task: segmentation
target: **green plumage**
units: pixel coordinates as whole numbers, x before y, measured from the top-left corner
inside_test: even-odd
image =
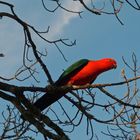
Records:
[[[87,64],[89,60],[87,59],[82,59],[78,61],[73,64],[64,71],[59,78],[55,83],[55,85],[63,85],[67,80],[68,79],[80,70]]]

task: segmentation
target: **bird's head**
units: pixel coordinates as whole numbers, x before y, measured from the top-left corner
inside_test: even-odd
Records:
[[[117,63],[114,59],[110,58],[105,58],[101,60],[101,63],[102,67],[103,67],[107,70],[112,69],[116,69],[117,67]]]

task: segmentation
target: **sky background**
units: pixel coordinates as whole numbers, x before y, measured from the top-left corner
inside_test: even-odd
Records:
[[[122,81],[121,73],[121,69],[126,68],[122,60],[122,55],[129,62],[131,63],[131,56],[133,52],[136,54],[138,61],[140,61],[139,49],[140,41],[140,12],[133,9],[125,3],[119,15],[124,24],[123,26],[119,23],[115,17],[111,15],[104,15],[98,16],[90,13],[85,10],[81,5],[76,2],[64,1],[65,6],[69,9],[73,8],[72,9],[76,11],[84,11],[81,18],[76,14],[68,13],[63,10],[59,9],[54,13],[49,13],[44,10],[42,6],[41,1],[35,0],[26,0],[22,1],[16,0],[8,1],[15,5],[15,10],[18,16],[39,30],[46,30],[50,25],[50,32],[44,36],[48,39],[52,40],[61,38],[65,38],[69,39],[68,42],[76,40],[76,45],[71,47],[64,46],[63,44],[59,44],[59,46],[68,61],[64,61],[62,56],[55,46],[48,44],[41,40],[36,36],[33,37],[40,51],[44,51],[44,47],[47,49],[48,55],[44,60],[49,69],[53,79],[57,80],[62,71],[74,62],[82,58],[93,59],[99,59],[103,58],[108,57],[114,58],[118,64],[118,68],[114,71],[110,71],[105,73],[101,76],[95,81],[96,83],[117,82]],[[24,42],[24,38],[22,28],[16,23],[4,17],[0,22],[0,52],[5,54],[5,58],[0,58],[1,70],[0,75],[8,77],[12,76],[17,69],[21,66],[22,61],[22,57]],[[84,127],[86,127],[84,123],[72,133],[68,135],[74,140],[78,138],[82,140],[87,139],[86,132],[81,132]],[[21,83],[15,81],[11,82],[19,85],[23,85],[36,84],[32,79],[28,80],[28,81]],[[47,79],[44,79],[44,75],[36,75],[40,81],[40,86],[46,85]],[[104,127],[96,125],[97,135]],[[0,6],[0,11],[10,11],[7,7]],[[126,71],[128,77],[132,77],[131,71]],[[49,4],[49,8],[52,8],[54,6],[50,0]],[[96,4],[100,5],[99,1],[96,1]],[[104,138],[104,140],[108,140],[108,138]],[[66,101],[62,100],[67,105]],[[98,113],[96,110],[94,113]],[[88,3],[89,1],[85,1]],[[116,93],[120,93],[119,91]],[[116,89],[112,90],[115,91]]]

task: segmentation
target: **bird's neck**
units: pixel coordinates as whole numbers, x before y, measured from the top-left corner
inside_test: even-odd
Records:
[[[94,63],[94,67],[93,65],[94,69],[96,69],[96,74],[98,75],[102,73],[111,69],[110,66],[105,64],[99,60],[92,62]]]

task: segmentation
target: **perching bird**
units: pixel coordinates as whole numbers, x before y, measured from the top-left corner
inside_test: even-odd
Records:
[[[82,85],[91,84],[96,79],[98,75],[104,72],[112,69],[117,67],[117,64],[115,60],[110,58],[103,58],[105,59],[98,60],[94,60],[82,59],[76,62],[66,69],[59,78],[54,84],[54,86],[75,85]],[[48,94],[47,93],[44,95],[33,104],[41,111],[43,110],[59,99],[67,93],[56,93],[56,95]]]

